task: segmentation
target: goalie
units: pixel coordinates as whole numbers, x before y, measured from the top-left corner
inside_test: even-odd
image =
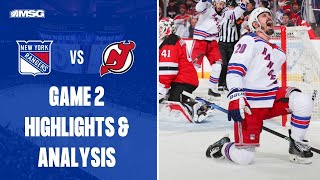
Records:
[[[262,130],[263,120],[282,115],[291,114],[291,130],[289,130],[290,143],[289,150],[290,161],[297,163],[308,164],[312,162],[313,153],[310,151],[310,147],[305,137],[310,121],[313,108],[313,102],[311,97],[302,93],[299,89],[292,87],[279,87],[276,76],[279,72],[286,59],[286,55],[277,45],[269,43],[270,37],[274,32],[274,24],[270,10],[263,8],[256,8],[251,14],[248,21],[251,33],[242,37],[239,42],[235,45],[235,49],[228,65],[227,80],[227,84],[230,90],[228,97],[229,99],[228,120],[234,120],[234,134],[235,142],[230,142],[229,137],[224,137],[217,142],[209,146],[206,152],[206,156],[216,158],[224,157],[238,164],[248,165],[254,161],[255,153],[255,147],[259,146],[260,134]]]
[[[182,102],[180,103],[176,103],[172,105],[171,109],[182,111],[182,112],[190,122],[198,122],[202,121],[205,117],[207,109],[199,103],[194,102],[190,102],[185,96],[182,96],[182,92],[185,91],[191,93],[198,87],[199,82],[197,74],[192,62],[189,61],[187,57],[186,44],[179,36],[175,35],[176,28],[172,19],[168,18],[163,18],[159,23],[159,40],[160,44],[159,49],[159,77],[158,94],[160,102],[164,100],[167,94],[169,95],[168,99],[169,101]]]

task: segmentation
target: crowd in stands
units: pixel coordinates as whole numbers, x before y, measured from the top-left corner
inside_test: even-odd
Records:
[[[260,7],[264,7],[268,8],[272,11],[276,10],[275,15],[275,24],[279,26],[281,25],[290,26],[300,26],[304,24],[302,16],[302,0],[277,0],[275,5],[274,0],[250,0],[250,3],[246,6],[247,10],[242,17],[237,20],[237,24],[240,25],[239,30],[242,35],[248,32],[247,20],[250,14],[255,8]],[[198,0],[159,0],[159,18],[168,17],[173,18],[177,28],[177,35],[183,38],[192,38],[193,34],[193,30],[198,18],[198,14],[195,10],[195,7]],[[314,30],[317,36],[320,36],[320,15],[319,11],[314,11],[316,23],[310,25]],[[233,8],[237,6],[237,0],[227,0],[227,5],[229,8]],[[315,4],[314,3],[314,7],[320,7],[320,2]],[[163,3],[167,1],[167,4]],[[166,11],[163,9],[166,8]],[[163,13],[166,12],[166,14]]]

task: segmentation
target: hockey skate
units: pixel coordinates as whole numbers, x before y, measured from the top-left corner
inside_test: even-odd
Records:
[[[218,87],[218,91],[219,91],[223,92],[224,90],[224,86],[220,86]]]
[[[198,123],[202,122],[205,119],[210,115],[213,110],[207,105],[200,102],[197,102],[197,103],[193,105],[193,122]]]
[[[291,130],[289,130],[290,143],[289,147],[290,161],[295,163],[302,164],[308,164],[312,163],[312,160],[313,154],[310,149],[309,143],[307,140],[299,141],[294,140],[291,136]]]
[[[219,158],[223,157],[222,152],[221,154],[221,150],[224,144],[230,142],[230,137],[229,139],[228,134],[221,139],[208,147],[206,151],[206,156],[210,158],[212,157],[215,158]]]
[[[229,91],[227,87],[225,86],[219,86],[218,89],[219,92],[224,92],[224,91],[228,92]]]
[[[222,94],[218,93],[213,92],[209,87],[208,94],[209,95],[215,97],[221,97],[221,95]]]

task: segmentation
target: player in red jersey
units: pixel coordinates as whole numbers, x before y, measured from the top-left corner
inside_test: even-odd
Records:
[[[183,90],[184,91],[191,93],[197,88],[199,83],[197,73],[192,62],[190,58],[187,58],[187,54],[185,41],[175,34],[176,29],[173,20],[169,18],[164,18],[159,23],[159,40],[160,44],[159,49],[159,87],[158,85],[159,93],[159,97],[160,101],[164,99],[167,94],[169,95],[168,100],[173,101],[182,102],[181,106],[180,111],[184,111],[190,115],[189,120],[195,122],[199,122],[199,116],[202,115],[200,111],[198,113],[194,113],[202,106],[198,103],[190,103],[186,97],[182,95]]]

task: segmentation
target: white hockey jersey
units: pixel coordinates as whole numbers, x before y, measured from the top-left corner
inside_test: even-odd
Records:
[[[182,14],[178,15],[174,18],[174,22],[177,28],[176,33],[176,35],[180,36],[182,38],[188,38],[189,36],[189,28],[190,24],[188,20],[184,20],[189,18],[189,14],[181,15]]]
[[[215,11],[215,7],[208,2],[207,1],[203,2],[201,0],[197,3],[196,7],[196,11],[199,12],[199,18],[194,30],[194,34],[193,39],[204,40],[212,41],[214,40],[218,41],[222,23],[228,19],[237,19],[244,13],[245,9],[243,9],[239,6],[238,6],[233,10],[229,10],[228,8],[224,8],[221,13],[221,15],[220,15]]]
[[[263,108],[272,107],[275,99],[278,88],[277,76],[281,69],[282,64],[286,61],[286,55],[277,45],[269,43],[254,33],[251,33],[242,37],[235,46],[233,54],[228,65],[227,78],[227,85],[229,89],[238,88],[243,88],[248,102],[251,108]]]

